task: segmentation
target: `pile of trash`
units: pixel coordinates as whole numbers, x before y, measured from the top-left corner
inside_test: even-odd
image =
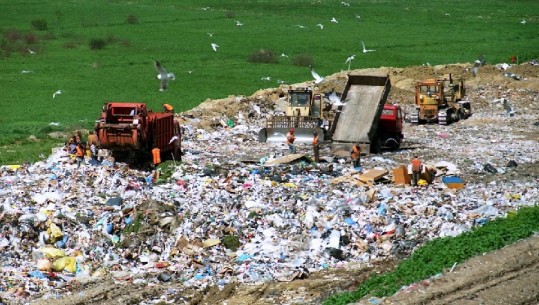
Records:
[[[253,284],[269,281],[289,281],[307,277],[313,272],[408,255],[418,246],[433,238],[457,235],[521,207],[536,204],[539,193],[537,177],[513,175],[511,179],[496,179],[508,173],[516,173],[537,162],[538,142],[518,134],[522,126],[533,130],[533,113],[505,117],[501,108],[477,110],[470,119],[448,126],[406,126],[405,137],[410,149],[362,157],[360,169],[351,167],[348,152],[333,151],[328,143],[322,145],[320,163],[313,163],[310,145],[298,145],[298,155],[289,156],[285,144],[257,143],[257,132],[266,113],[250,104],[256,111],[238,117],[218,118],[217,121],[233,122],[200,129],[200,119],[183,117],[182,162],[169,161],[153,173],[135,170],[122,163],[108,162],[77,167],[64,150],[58,149],[45,160],[34,164],[0,167],[0,294],[0,301],[22,302],[29,299],[61,297],[75,285],[111,278],[116,282],[145,285],[176,282],[195,289],[237,283]],[[428,182],[414,188],[406,182],[407,166],[413,155],[419,155],[432,171]],[[522,107],[530,100],[513,97],[514,105]]]

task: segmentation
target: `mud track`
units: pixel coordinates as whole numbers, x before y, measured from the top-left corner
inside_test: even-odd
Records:
[[[539,236],[535,236],[493,252],[472,258],[464,263],[456,266],[452,272],[446,272],[443,276],[431,281],[424,281],[399,292],[394,296],[384,300],[383,304],[413,305],[411,304],[450,305],[494,304],[517,305],[539,304],[539,258]],[[356,304],[372,304],[369,300],[365,299]]]

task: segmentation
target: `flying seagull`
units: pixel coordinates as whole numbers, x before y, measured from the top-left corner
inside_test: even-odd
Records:
[[[312,66],[309,66],[311,73],[314,79],[315,84],[320,84],[323,80],[324,82],[324,79],[326,78],[322,77],[312,69]]]
[[[524,24],[526,24],[526,20],[524,19],[519,23]]]
[[[244,24],[242,23],[238,20],[236,20],[236,24],[237,26],[241,26]]]
[[[175,75],[172,73],[167,73],[166,71],[161,65],[159,61],[155,61],[155,67],[158,73],[157,78],[161,81],[160,83],[160,87],[159,91],[166,91],[167,89],[168,84],[169,80],[175,80]]]
[[[324,27],[323,24],[320,23],[316,25],[316,26],[320,27],[321,31]]]
[[[299,25],[293,25],[296,26],[302,29],[306,28],[306,26],[301,25],[297,24]]]
[[[214,33],[209,32],[207,33],[206,34],[210,37],[212,37]]]
[[[346,59],[345,63],[348,63],[348,70],[350,70],[351,62],[354,58],[355,60],[355,54],[350,56]]]
[[[37,53],[29,48],[28,49],[28,50],[30,54],[34,54]]]
[[[62,90],[58,90],[54,93],[53,94],[53,98],[54,98],[58,95],[62,94]]]
[[[330,21],[334,23],[338,23],[338,22],[334,16]]]
[[[217,52],[217,50],[219,47],[220,46],[215,43],[212,43],[211,46],[214,51]]]
[[[475,60],[474,65],[472,69],[472,73],[474,77],[476,77],[478,73],[480,67],[484,65],[486,61],[483,55],[482,55],[478,58],[480,59]]]
[[[362,52],[364,53],[376,51],[374,50],[366,49],[365,45],[363,41],[361,41],[362,47],[363,48]]]

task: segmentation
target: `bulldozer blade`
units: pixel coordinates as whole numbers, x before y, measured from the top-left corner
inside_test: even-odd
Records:
[[[289,128],[262,128],[259,133],[259,142],[276,143],[286,143],[286,135],[289,131]],[[310,128],[295,128],[295,133],[296,139],[294,143],[311,143],[314,137],[313,132],[317,130],[319,137],[319,142],[324,142],[324,132],[319,128],[314,129]]]

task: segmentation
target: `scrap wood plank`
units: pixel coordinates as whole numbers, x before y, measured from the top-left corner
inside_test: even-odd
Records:
[[[388,170],[381,170],[373,169],[375,170],[370,170],[364,173],[359,176],[359,180],[365,183],[370,184],[368,183],[373,183],[377,180],[381,179],[384,176],[388,174]]]
[[[282,157],[267,161],[264,165],[268,165],[268,166],[272,165],[283,164],[287,164],[296,161],[302,160],[306,161],[310,163],[312,161],[304,154],[291,154]]]

